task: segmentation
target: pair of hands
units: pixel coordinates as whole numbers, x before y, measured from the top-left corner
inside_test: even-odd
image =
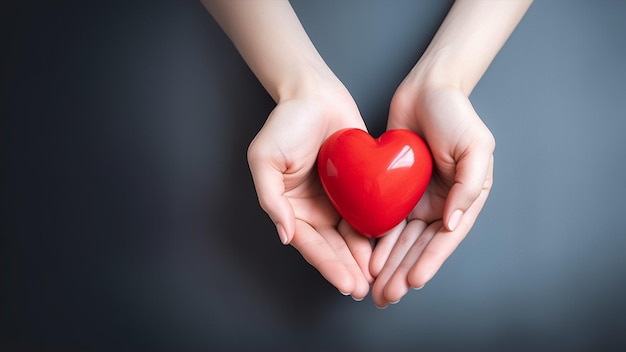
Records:
[[[365,128],[357,106],[347,90],[326,64],[306,33],[288,0],[259,1],[231,0],[201,0],[227,34],[252,70],[277,104],[263,127],[249,147],[248,159],[261,206],[273,220],[283,243],[290,243],[332,284],[341,292],[359,300],[365,297],[371,288],[374,302],[379,308],[400,300],[411,287],[419,288],[429,281],[468,233],[484,204],[492,185],[494,138],[475,112],[467,98],[525,13],[533,0],[490,1],[486,0],[456,0],[424,53],[397,90],[391,103],[388,121],[388,129],[408,128],[425,138],[434,159],[433,176],[425,194],[406,220],[384,237],[373,242],[357,233],[341,219],[325,195],[314,167],[319,149],[326,138],[341,128]]]
[[[391,103],[387,129],[409,129],[421,135],[430,147],[434,160],[433,176],[423,197],[406,219],[383,238],[373,241],[355,232],[338,214],[325,195],[314,166],[319,149],[326,138],[341,128],[366,128],[357,106],[346,88],[339,83],[320,89],[304,92],[288,100],[279,102],[249,147],[248,160],[261,206],[275,223],[282,243],[292,245],[333,285],[342,293],[361,301],[371,289],[374,303],[381,308],[398,301],[412,288],[421,288],[431,279],[468,233],[484,204],[492,185],[494,138],[473,109],[466,95],[454,87],[423,87],[407,77],[397,90]]]

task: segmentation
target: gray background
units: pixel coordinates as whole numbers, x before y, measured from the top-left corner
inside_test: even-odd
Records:
[[[246,148],[274,104],[199,1],[166,1],[86,1],[38,2],[2,1],[0,12],[2,170],[0,248],[0,349],[5,350],[467,350],[616,350],[626,348],[626,273],[624,209],[626,169],[624,102],[626,98],[626,1],[537,0],[475,90],[470,100],[497,138],[495,187],[473,231],[424,290],[410,292],[399,304],[378,311],[369,298],[357,303],[339,294],[290,247],[282,247],[268,217],[259,209],[245,158]],[[448,1],[297,1],[292,3],[318,49],[353,94],[373,134],[382,133],[392,92],[428,43],[452,2]]]

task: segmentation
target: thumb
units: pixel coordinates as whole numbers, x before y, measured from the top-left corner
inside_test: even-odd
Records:
[[[295,217],[293,208],[287,198],[283,195],[285,191],[282,171],[268,164],[264,158],[259,158],[248,152],[248,160],[250,169],[257,194],[260,206],[269,216],[276,226],[281,242],[286,245],[290,243],[294,235],[295,229]]]
[[[486,146],[480,149],[470,152],[457,161],[454,183],[449,191],[444,210],[444,224],[449,231],[454,231],[457,227],[466,211],[471,207],[485,189],[490,190],[493,177],[493,149]]]

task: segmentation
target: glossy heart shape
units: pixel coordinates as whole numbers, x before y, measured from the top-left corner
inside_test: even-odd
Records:
[[[317,164],[320,180],[332,204],[343,218],[356,230],[363,235],[372,238],[381,237],[401,222],[416,205],[426,189],[432,173],[432,157],[426,143],[416,134],[408,130],[389,130],[376,139],[363,130],[357,129],[343,129],[332,134],[323,144],[318,155]]]

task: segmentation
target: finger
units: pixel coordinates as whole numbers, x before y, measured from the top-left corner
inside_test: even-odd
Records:
[[[331,237],[331,241],[337,241],[337,238],[332,239],[332,233],[321,234],[308,224],[301,220],[295,220],[295,235],[291,243],[301,254],[306,261],[318,270],[323,277],[340,291],[344,295],[352,294],[355,290],[355,281],[352,273],[346,266],[343,259],[338,255],[335,249],[328,242],[327,237]],[[337,232],[335,236],[341,240],[340,236]],[[354,266],[360,271],[355,262]]]
[[[464,156],[458,160],[456,168],[455,180],[449,192],[444,210],[444,222],[448,231],[453,231],[458,225],[463,215],[472,205],[477,200],[484,188],[491,188],[491,181],[493,178],[493,148],[487,145],[480,147]]]
[[[389,233],[382,237],[377,240],[369,265],[369,271],[373,277],[377,277],[381,271],[385,263],[388,259],[394,246],[403,230],[407,224],[406,220],[404,220],[393,229]]]
[[[362,267],[358,262],[354,255],[353,249],[361,254],[357,254],[364,257],[366,263],[369,259],[368,249],[371,254],[371,247],[368,240],[357,233],[348,234],[348,238],[343,237],[333,228],[328,228],[324,229],[320,229],[320,233],[324,236],[331,247],[348,270],[352,276],[354,283],[354,287],[352,291],[342,291],[342,293],[349,293],[355,300],[359,301],[365,298],[369,291],[370,281],[368,277],[363,271]],[[349,245],[353,246],[352,250]]]
[[[285,191],[284,184],[284,176],[282,171],[271,165],[268,165],[265,157],[258,155],[252,144],[248,152],[248,161],[260,206],[269,216],[276,226],[280,238],[282,243],[286,244],[290,243],[294,235],[295,229],[295,218],[294,211],[287,198],[283,195]]]
[[[428,227],[423,226],[419,228],[415,228],[414,231],[418,231],[417,238],[396,269],[385,285],[383,293],[386,300],[390,302],[397,302],[408,292],[411,287],[421,288],[424,285],[416,286],[412,286],[408,278],[410,271],[434,237],[438,229],[442,227],[442,223],[439,221],[429,225]]]
[[[476,201],[463,216],[455,230],[450,232],[442,227],[436,232],[411,269],[408,274],[408,278],[409,284],[413,287],[421,287],[431,280],[447,259],[454,251],[469,232],[484,205],[489,192],[488,190],[484,190]]]
[[[339,224],[338,229],[349,249],[353,257],[360,269],[363,275],[369,284],[373,283],[374,279],[370,272],[369,267],[370,260],[372,256],[372,245],[369,239],[361,235],[346,222],[343,219]]]
[[[398,269],[400,265],[404,262],[406,257],[426,227],[426,223],[416,220],[409,222],[403,230],[395,242],[391,251],[382,269],[376,279],[372,288],[372,298],[377,307],[384,307],[391,302],[397,302],[397,300],[388,300],[385,294],[385,289],[389,280]],[[408,272],[408,268],[404,271]]]

